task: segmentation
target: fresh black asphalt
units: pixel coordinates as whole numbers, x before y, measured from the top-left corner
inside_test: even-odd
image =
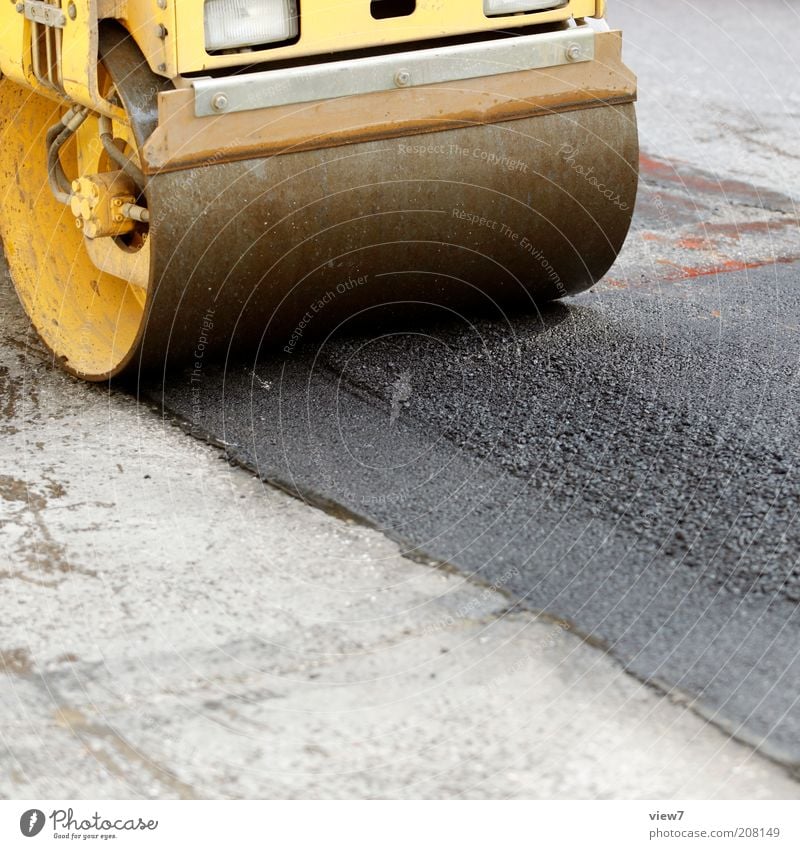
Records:
[[[425,555],[504,589],[512,605],[563,617],[642,679],[652,682],[785,763],[800,766],[800,562],[797,375],[800,350],[800,263],[764,261],[800,257],[797,217],[797,91],[779,83],[796,75],[796,58],[778,35],[791,30],[793,13],[779,0],[732,12],[724,0],[702,4],[615,4],[610,22],[624,28],[625,55],[640,78],[639,117],[646,157],[633,248],[605,286],[529,317],[421,325],[409,333],[354,333],[286,356],[266,355],[257,365],[205,366],[199,383],[187,375],[146,391],[149,400],[196,434],[225,444],[226,455],[302,498],[382,528],[415,555]],[[709,265],[743,270],[708,275]]]
[[[800,764],[800,582],[798,509],[800,494],[797,366],[800,353],[800,265],[778,264],[720,276],[587,294],[526,317],[491,321],[452,320],[407,331],[339,337],[287,355],[265,357],[259,364],[205,369],[199,393],[187,374],[149,396],[197,433],[225,445],[228,457],[304,499],[351,514],[384,530],[415,554],[430,557],[504,589],[514,605],[564,618],[639,676],[694,704],[703,713],[780,760]]]

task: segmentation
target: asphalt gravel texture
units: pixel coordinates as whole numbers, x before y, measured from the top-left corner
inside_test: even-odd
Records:
[[[746,55],[719,38],[704,37],[722,3],[714,1],[706,12],[686,3],[667,4],[650,14],[631,3],[620,4],[629,57],[644,76],[642,184],[631,240],[610,277],[593,291],[521,316],[445,317],[413,327],[368,331],[342,326],[336,335],[288,354],[265,352],[260,361],[203,367],[201,377],[175,374],[163,385],[141,385],[140,394],[195,435],[223,446],[229,458],[304,500],[382,529],[411,555],[458,570],[506,592],[510,607],[542,611],[567,621],[631,671],[783,763],[800,768],[800,490],[797,374],[800,351],[800,240],[796,157],[784,152],[796,93],[778,94],[762,57],[792,65],[789,55],[765,49],[793,16],[790,6],[771,0],[763,28],[740,9],[735,20],[754,41]],[[660,139],[685,160],[668,161]],[[747,78],[743,87],[729,84],[735,70]],[[726,178],[709,169],[720,162],[728,169]]]
[[[224,445],[229,457],[304,500],[356,516],[404,543],[408,553],[446,563],[509,593],[510,604],[558,616],[607,649],[637,675],[693,702],[703,713],[779,759],[800,763],[800,705],[795,683],[800,679],[800,582],[797,360],[800,354],[798,264],[721,275],[716,282],[593,295],[506,322],[449,323],[370,337],[341,338],[290,357],[206,372],[199,398],[189,380],[174,380],[151,396],[198,434]]]

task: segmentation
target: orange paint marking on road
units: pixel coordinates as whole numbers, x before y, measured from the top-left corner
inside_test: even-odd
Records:
[[[713,241],[705,238],[693,237],[685,237],[676,242],[679,247],[691,250],[713,250],[716,246]]]
[[[759,268],[775,264],[789,264],[800,260],[800,256],[780,257],[769,260],[761,260],[750,262],[745,262],[737,260],[728,260],[713,266],[701,267],[680,266],[669,261],[662,261],[666,264],[674,266],[681,274],[662,278],[666,282],[673,282],[713,275],[717,275]]]

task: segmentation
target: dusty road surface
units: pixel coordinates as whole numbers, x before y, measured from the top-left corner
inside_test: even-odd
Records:
[[[138,399],[118,389],[85,387],[52,369],[16,303],[6,274],[0,287],[0,453],[0,580],[0,796],[15,798],[244,797],[797,798],[800,794],[800,567],[798,563],[798,376],[800,301],[798,95],[779,84],[798,72],[782,35],[798,25],[797,5],[770,0],[750,9],[725,3],[617,3],[611,9],[626,32],[628,60],[640,74],[643,157],[639,204],[632,236],[612,274],[590,294],[508,322],[453,322],[376,337],[343,333],[320,348],[204,373],[200,389],[187,378],[140,386]]]

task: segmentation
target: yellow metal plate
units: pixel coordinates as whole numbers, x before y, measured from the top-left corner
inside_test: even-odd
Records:
[[[205,51],[203,18],[204,0],[182,0],[176,5],[176,29],[178,69],[181,74],[238,65],[264,62],[427,39],[561,21],[574,17],[594,16],[597,10],[597,0],[573,0],[565,7],[547,12],[501,16],[488,18],[483,11],[483,0],[417,0],[416,11],[410,16],[378,20],[371,17],[369,0],[301,0],[301,34],[296,44],[248,53],[211,56]]]
[[[28,30],[24,17],[16,11],[14,3],[6,2],[0,4],[0,72],[12,80],[20,84],[30,84],[29,70],[30,60],[27,61],[28,69],[26,72],[26,59],[30,54],[30,38],[25,39],[25,34]]]
[[[67,98],[111,115],[117,112],[103,99],[97,74],[97,17],[116,17],[133,35],[152,71],[171,78],[181,74],[366,48],[435,38],[562,21],[572,17],[599,16],[604,10],[606,0],[572,0],[565,7],[551,11],[486,18],[482,0],[417,0],[417,8],[411,16],[378,20],[371,18],[369,0],[301,0],[301,32],[297,43],[259,51],[211,56],[204,47],[204,0],[72,0],[75,12],[69,16],[63,32],[63,76]],[[0,3],[0,71],[8,77],[52,97],[53,93],[38,84],[31,71],[29,24],[12,3]]]

